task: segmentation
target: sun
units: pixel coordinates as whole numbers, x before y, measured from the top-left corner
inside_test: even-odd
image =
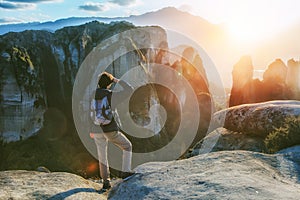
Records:
[[[250,17],[246,19],[244,18],[239,18],[237,17],[236,19],[229,22],[227,26],[227,31],[229,35],[232,40],[238,43],[246,44],[250,44],[257,43],[264,39],[267,35],[266,29],[265,25],[260,22],[260,21]]]
[[[227,26],[227,30],[230,36],[234,41],[244,43],[249,43],[258,42],[264,38],[266,33],[264,31],[260,24],[254,21],[238,20],[236,20],[232,22]]]
[[[258,39],[259,37],[259,36],[256,31],[254,27],[250,27],[249,25],[245,24],[230,24],[229,28],[228,26],[228,30],[229,32],[231,37],[235,40],[239,42],[243,42],[245,43],[252,42]]]

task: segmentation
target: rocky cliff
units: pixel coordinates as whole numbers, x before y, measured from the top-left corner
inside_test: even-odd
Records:
[[[27,138],[35,133],[43,127],[44,118],[43,115],[46,108],[54,107],[58,109],[70,118],[71,116],[71,102],[72,88],[79,66],[87,55],[100,41],[117,33],[134,27],[133,25],[125,22],[106,24],[95,21],[84,25],[73,27],[65,27],[53,33],[45,31],[26,31],[18,33],[8,33],[0,37],[0,74],[1,78],[0,89],[0,99],[1,103],[0,110],[1,114],[0,127],[0,137],[7,141],[15,141]]]
[[[50,123],[45,122],[44,115],[45,110],[51,108],[56,109],[65,118],[59,126],[66,126],[65,120],[73,122],[71,105],[73,85],[78,71],[84,60],[91,51],[97,49],[98,44],[105,40],[105,46],[98,48],[103,56],[103,60],[96,63],[87,63],[101,69],[101,62],[112,58],[112,63],[106,69],[117,77],[121,77],[129,70],[139,65],[143,58],[138,54],[143,54],[148,63],[157,63],[172,68],[187,79],[198,99],[199,107],[202,113],[198,128],[199,132],[194,143],[201,139],[206,132],[210,119],[210,106],[202,102],[210,102],[210,98],[208,82],[201,58],[196,50],[186,45],[183,52],[175,55],[176,59],[171,63],[168,57],[172,54],[168,51],[167,34],[161,27],[149,28],[149,34],[142,31],[126,36],[116,34],[135,27],[131,23],[125,22],[114,22],[106,24],[95,21],[80,26],[66,27],[58,30],[53,33],[45,31],[26,31],[18,33],[8,33],[0,37],[0,69],[1,73],[0,90],[1,112],[0,137],[9,142],[25,139],[34,134],[43,127]],[[155,89],[162,104],[166,107],[170,117],[177,118],[179,113],[169,113],[178,110],[171,107],[177,101],[174,95],[157,85]],[[144,93],[150,88],[144,87],[145,91],[140,90],[144,99],[139,98],[134,99],[131,108],[134,118],[139,118],[142,124],[147,124],[146,117],[136,113],[142,113],[138,103],[148,112],[149,108],[145,105],[149,94]],[[175,134],[177,130],[170,130],[179,124],[172,123],[177,119],[169,119],[167,125],[168,134]],[[85,71],[87,77],[96,77],[97,69],[90,67]],[[161,78],[162,74],[150,70],[155,81]],[[166,76],[163,78],[173,84],[177,81]],[[132,45],[143,46],[141,50],[136,52]],[[58,133],[51,133],[51,137],[58,138],[63,130]],[[184,89],[181,90],[179,84],[176,90],[180,90],[183,96],[186,95]],[[132,38],[134,44],[130,44],[131,49],[127,46],[130,41],[127,37]],[[137,75],[129,78],[134,80],[143,78]],[[86,90],[81,90],[77,93],[87,95]],[[90,83],[91,79],[85,81]]]

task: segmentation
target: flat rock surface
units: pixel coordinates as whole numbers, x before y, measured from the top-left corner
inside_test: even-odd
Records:
[[[112,189],[109,195],[109,199],[223,199],[234,199],[238,200],[243,199],[285,199],[296,200],[300,199],[300,153],[294,153],[269,155],[246,151],[222,151],[197,156],[184,160],[161,163],[146,163],[135,170],[140,173],[134,175],[132,178],[117,185]]]
[[[137,173],[127,180],[114,180],[113,185],[115,186],[108,192],[100,192],[102,185],[73,174],[62,172],[53,172],[49,173],[41,172],[20,170],[12,171],[4,171],[0,172],[0,199],[26,199],[46,199],[50,200],[61,199],[84,199],[86,200],[101,199],[155,199],[229,199],[234,200],[247,199],[287,199],[296,200],[300,199],[300,160],[299,147],[294,147],[291,149],[287,149],[277,154],[271,155],[247,151],[225,151],[203,154],[183,160],[166,162],[160,162],[146,163],[140,166],[135,169]]]
[[[107,199],[107,194],[98,191],[102,188],[102,184],[98,184],[92,181],[87,180],[79,176],[73,174],[62,172],[55,172],[49,173],[32,171],[19,170],[15,171],[0,171],[0,199],[12,200],[21,199],[19,200],[32,199],[47,199],[51,200],[66,199]]]

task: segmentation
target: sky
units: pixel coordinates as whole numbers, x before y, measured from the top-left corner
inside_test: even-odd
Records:
[[[300,0],[184,0],[164,0],[160,1],[148,0],[0,0],[0,24],[7,23],[29,22],[36,21],[52,21],[63,18],[88,16],[111,17],[125,17],[131,15],[139,15],[151,11],[155,11],[164,7],[171,6],[204,18],[210,22],[216,24],[226,24],[234,34],[240,37],[237,29],[243,28],[247,32],[252,32],[253,28],[259,30],[255,35],[261,35],[267,27],[268,30],[276,29],[280,29],[290,25],[300,20],[300,11],[299,13],[300,4]],[[257,36],[249,34],[247,37],[255,37]]]
[[[52,21],[63,18],[92,16],[103,17],[124,17],[132,15],[139,15],[147,12],[159,10],[164,7],[172,6],[184,11],[187,11],[194,15],[199,16],[214,24],[220,24],[224,25],[238,42],[247,40],[249,42],[254,41],[271,33],[278,32],[300,21],[300,11],[299,13],[300,4],[300,0],[184,0],[165,0],[161,1],[145,0],[54,0],[0,0],[0,24],[11,23],[30,22],[37,21],[41,22],[48,21]]]

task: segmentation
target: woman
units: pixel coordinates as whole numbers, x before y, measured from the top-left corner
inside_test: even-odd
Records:
[[[100,174],[103,180],[103,189],[108,189],[111,187],[109,179],[110,174],[108,161],[107,156],[107,149],[108,141],[111,142],[123,150],[122,165],[122,173],[121,177],[125,178],[133,174],[131,171],[132,147],[131,142],[127,139],[125,135],[121,133],[116,122],[114,117],[109,124],[105,125],[100,125],[104,133],[89,133],[96,143],[99,162]],[[119,83],[123,88],[123,90],[119,92],[114,92],[114,98],[119,99],[117,100],[124,98],[124,95],[129,94],[133,89],[129,84],[124,81],[117,79],[107,72],[104,72],[99,75],[98,86],[95,93],[95,100],[100,100],[107,97],[111,106],[111,100],[113,92],[110,89],[112,83]]]

